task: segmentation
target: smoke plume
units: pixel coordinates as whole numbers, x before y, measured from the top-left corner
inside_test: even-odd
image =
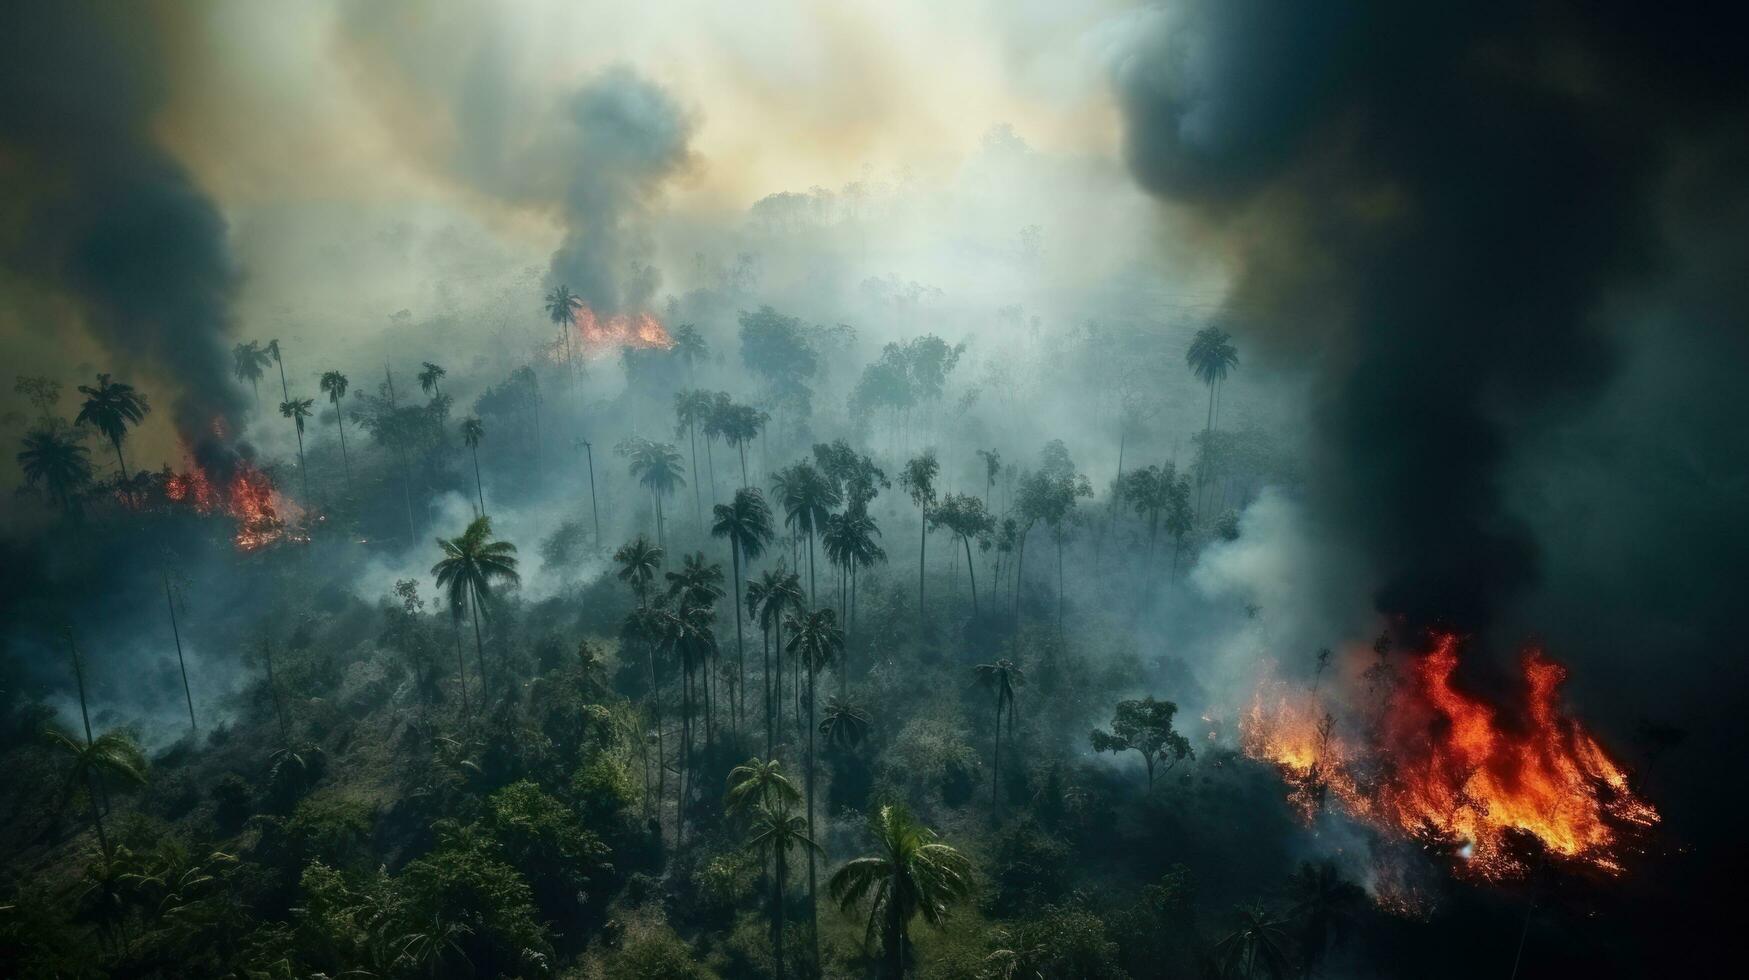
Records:
[[[214,418],[242,407],[228,370],[229,305],[237,284],[223,218],[181,165],[156,144],[150,125],[164,98],[165,22],[132,5],[38,4],[7,6],[0,22],[0,155],[11,235],[0,241],[0,259],[21,279],[73,300],[87,330],[116,358],[111,366],[119,376],[142,370],[177,386],[174,421],[184,435],[201,432]]]
[[[1113,74],[1126,128],[1126,162],[1143,187],[1202,216],[1237,260],[1238,276],[1225,313],[1235,333],[1316,370],[1314,513],[1363,550],[1372,564],[1378,610],[1415,629],[1437,623],[1466,632],[1484,631],[1539,577],[1539,550],[1502,488],[1519,435],[1540,430],[1599,390],[1619,362],[1610,327],[1622,292],[1642,286],[1664,262],[1658,197],[1672,166],[1740,138],[1745,77],[1729,53],[1728,26],[1643,5],[1543,3],[1396,4],[1362,0],[1310,5],[1278,0],[1185,0],[1146,16]]]

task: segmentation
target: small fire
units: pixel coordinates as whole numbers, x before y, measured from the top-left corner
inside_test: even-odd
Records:
[[[186,504],[201,515],[224,513],[238,521],[234,540],[239,551],[254,551],[280,540],[307,541],[307,536],[301,529],[305,515],[302,507],[276,489],[270,477],[246,461],[239,461],[232,476],[221,486],[215,484],[205,469],[193,461],[188,471],[172,474],[164,481],[165,496],[173,502]]]
[[[577,310],[573,320],[584,352],[592,357],[626,347],[671,350],[676,344],[660,322],[650,313],[622,314],[600,317],[586,305]]]
[[[1457,638],[1437,635],[1431,651],[1415,660],[1407,676],[1387,683],[1365,733],[1347,732],[1316,694],[1269,680],[1260,686],[1241,725],[1241,747],[1248,756],[1275,764],[1290,786],[1289,800],[1309,819],[1329,801],[1363,822],[1454,854],[1468,872],[1490,879],[1512,878],[1526,870],[1512,839],[1528,835],[1552,856],[1618,873],[1626,839],[1657,824],[1660,814],[1633,792],[1625,772],[1584,728],[1561,710],[1557,691],[1567,672],[1536,649],[1527,650],[1521,663],[1526,690],[1523,728],[1502,725],[1498,709],[1456,689],[1451,682],[1458,664]]]

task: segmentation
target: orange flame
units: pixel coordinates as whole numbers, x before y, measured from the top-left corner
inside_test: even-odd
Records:
[[[658,319],[649,313],[616,314],[602,318],[587,306],[580,306],[572,320],[586,355],[595,356],[625,347],[671,350],[676,344]]]
[[[1625,772],[1584,728],[1561,710],[1557,691],[1567,672],[1535,649],[1525,651],[1522,664],[1526,695],[1523,729],[1502,726],[1497,709],[1451,686],[1458,661],[1457,638],[1445,634],[1389,689],[1365,743],[1337,732],[1336,718],[1316,696],[1269,680],[1260,686],[1241,726],[1241,747],[1248,756],[1275,764],[1290,785],[1289,799],[1309,819],[1332,797],[1346,812],[1376,827],[1453,849],[1471,872],[1492,879],[1515,876],[1525,870],[1512,845],[1513,835],[1529,835],[1551,856],[1581,862],[1612,873],[1619,871],[1625,839],[1658,823],[1659,813],[1634,793]]]
[[[223,488],[218,487],[199,465],[191,462],[191,470],[170,476],[165,482],[165,496],[173,502],[184,503],[201,515],[223,513],[237,520],[237,528],[233,540],[240,551],[254,551],[280,540],[307,541],[308,537],[301,529],[305,514],[303,507],[279,492],[268,475],[246,462],[239,462],[235,473]]]

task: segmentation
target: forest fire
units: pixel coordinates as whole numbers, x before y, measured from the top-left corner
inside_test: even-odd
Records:
[[[1274,764],[1291,786],[1289,799],[1309,820],[1330,800],[1362,822],[1459,857],[1464,871],[1489,880],[1515,877],[1525,870],[1524,844],[1531,840],[1553,859],[1583,863],[1610,873],[1621,871],[1621,852],[1634,835],[1658,823],[1659,813],[1634,793],[1624,771],[1580,724],[1563,713],[1557,693],[1567,671],[1533,648],[1522,656],[1525,691],[1522,725],[1507,724],[1499,709],[1455,688],[1451,681],[1459,663],[1457,638],[1436,636],[1431,650],[1413,660],[1405,676],[1392,677],[1382,661],[1366,672],[1375,702],[1359,731],[1347,731],[1314,691],[1295,691],[1274,680],[1261,685],[1241,726],[1241,747],[1248,756]]]
[[[676,344],[661,323],[650,313],[620,314],[600,317],[587,306],[580,306],[572,318],[585,353],[594,356],[625,347],[668,350]]]
[[[215,483],[207,468],[195,461],[187,472],[173,474],[166,478],[164,488],[166,497],[173,502],[185,504],[200,514],[224,513],[237,521],[234,543],[240,551],[254,551],[280,540],[304,541],[308,539],[301,529],[304,513],[303,508],[277,490],[269,476],[246,461],[239,460],[234,463],[230,476]]]

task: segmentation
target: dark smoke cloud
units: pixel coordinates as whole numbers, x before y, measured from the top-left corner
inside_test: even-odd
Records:
[[[1364,549],[1375,566],[1378,609],[1415,627],[1439,623],[1484,632],[1537,581],[1542,563],[1533,532],[1516,517],[1502,482],[1521,436],[1553,425],[1600,390],[1620,364],[1611,330],[1622,294],[1654,282],[1668,260],[1659,200],[1673,166],[1741,138],[1745,85],[1734,47],[1739,31],[1697,8],[1678,12],[1657,4],[1302,2],[1291,0],[1186,0],[1148,20],[1115,73],[1131,171],[1148,190],[1196,210],[1235,250],[1241,267],[1227,315],[1238,334],[1317,370],[1315,511]]]
[[[646,220],[650,204],[669,178],[681,172],[692,162],[688,144],[693,126],[681,108],[666,91],[624,67],[609,70],[580,88],[566,106],[566,115],[575,128],[576,145],[565,161],[569,177],[562,206],[567,228],[565,240],[552,258],[549,280],[568,285],[596,309],[611,311],[648,310],[659,282],[646,267],[642,275],[628,275],[632,260],[650,249]]]
[[[163,64],[166,24],[147,17],[140,6],[69,4],[8,4],[0,15],[0,176],[4,176],[10,229],[0,244],[0,258],[18,277],[75,300],[86,327],[116,360],[106,366],[125,378],[139,369],[180,386],[174,407],[175,423],[184,434],[200,432],[215,415],[229,415],[243,406],[230,378],[228,358],[229,307],[238,279],[227,248],[225,221],[182,166],[157,145],[149,128],[164,98]]]

